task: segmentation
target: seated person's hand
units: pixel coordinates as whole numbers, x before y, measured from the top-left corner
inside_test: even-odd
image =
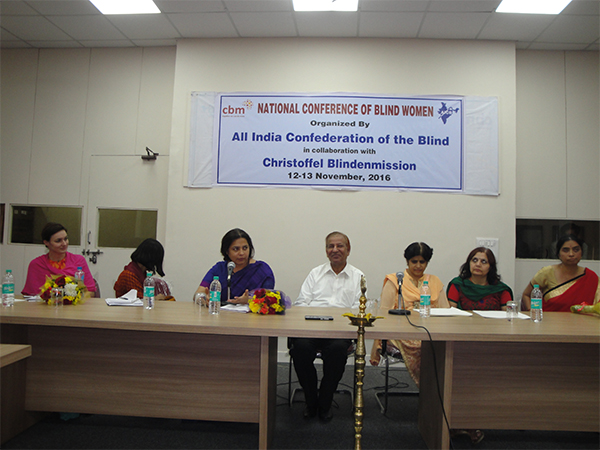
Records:
[[[249,300],[249,291],[247,290],[246,289],[243,295],[238,297],[234,297],[234,299],[228,299],[229,303],[242,304],[247,304]]]

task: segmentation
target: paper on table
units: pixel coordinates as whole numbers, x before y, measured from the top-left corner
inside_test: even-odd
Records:
[[[441,317],[454,316],[472,316],[472,313],[465,311],[459,309],[454,307],[449,308],[431,308],[430,313],[431,316]]]
[[[474,312],[482,317],[486,318],[497,319],[507,319],[507,311],[499,311],[493,310],[495,311],[483,310],[475,310]],[[521,319],[529,319],[531,318],[527,315],[519,312],[516,318]]]
[[[221,306],[222,310],[246,313],[250,312],[250,308],[249,308],[248,304],[226,304]]]
[[[112,306],[143,306],[143,303],[141,299],[137,298],[137,290],[132,288],[129,292],[118,298],[105,298],[107,305]]]

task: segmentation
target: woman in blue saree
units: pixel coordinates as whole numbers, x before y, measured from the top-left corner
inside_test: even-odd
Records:
[[[206,273],[195,294],[201,293],[208,294],[210,284],[213,280],[214,276],[218,276],[222,287],[222,303],[228,302],[233,303],[248,303],[249,297],[249,291],[259,288],[273,289],[275,284],[274,274],[268,264],[254,259],[254,248],[250,236],[243,230],[236,228],[226,233],[222,239],[221,252],[224,260],[217,263]],[[230,279],[228,284],[228,266],[230,262],[234,263]]]

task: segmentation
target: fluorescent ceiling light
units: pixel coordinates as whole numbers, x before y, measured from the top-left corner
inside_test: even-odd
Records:
[[[503,0],[496,10],[496,12],[503,13],[513,13],[536,14],[559,14],[572,0]]]
[[[106,15],[129,14],[157,14],[161,12],[152,0],[90,0],[101,13]]]
[[[293,0],[293,6],[295,11],[351,11],[355,12],[358,8],[358,0]]]

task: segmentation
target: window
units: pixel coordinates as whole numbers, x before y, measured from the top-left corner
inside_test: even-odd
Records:
[[[136,248],[144,240],[148,238],[152,238],[156,239],[157,221],[157,210],[135,210],[115,209],[99,208],[98,247],[129,248]]]
[[[12,204],[12,222],[10,243],[37,244],[43,244],[41,236],[41,232],[44,226],[49,222],[57,222],[63,225],[67,229],[70,244],[76,246],[81,245],[81,229],[82,207],[78,206],[74,207],[70,206],[44,206],[16,205]]]
[[[516,258],[543,259],[557,259],[556,252],[556,241],[565,234],[572,234],[584,240],[583,252],[583,259],[592,260],[600,260],[600,221],[564,220],[524,219],[516,219]]]

